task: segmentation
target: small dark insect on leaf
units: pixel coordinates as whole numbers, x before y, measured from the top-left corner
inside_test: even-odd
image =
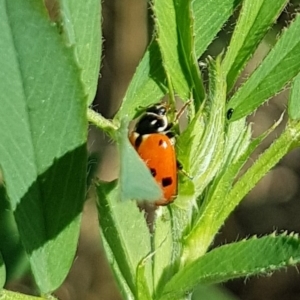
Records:
[[[233,114],[234,110],[235,109],[231,108],[227,111],[227,114],[226,115],[228,120],[230,120]]]

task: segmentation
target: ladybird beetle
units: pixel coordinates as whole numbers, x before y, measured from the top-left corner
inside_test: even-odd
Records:
[[[155,205],[159,206],[166,205],[173,202],[175,200],[177,192],[177,172],[178,166],[174,147],[175,141],[174,133],[170,130],[174,125],[168,121],[167,114],[170,107],[165,103],[158,103],[147,108],[142,116],[137,123],[133,131],[129,137],[131,143],[139,155],[146,164],[156,181],[161,187],[163,191],[163,198],[156,201]]]

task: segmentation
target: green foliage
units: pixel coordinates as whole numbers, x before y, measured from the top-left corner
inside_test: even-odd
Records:
[[[200,285],[194,291],[192,296],[192,300],[202,299],[211,300],[237,300],[237,298],[232,295],[231,294],[224,286],[224,288],[220,287],[217,285]]]
[[[3,260],[2,261],[2,257],[0,253],[0,288],[4,288],[3,287],[5,283],[6,272]]]
[[[77,31],[78,7],[66,2],[57,10],[73,24],[65,20],[60,27],[51,22],[43,1],[26,1],[20,0],[12,1],[0,0],[0,47],[1,51],[0,62],[1,73],[0,77],[1,103],[0,118],[1,122],[0,131],[0,163],[7,193],[22,242],[27,253],[32,271],[39,289],[43,293],[50,293],[59,287],[69,272],[77,247],[81,215],[85,193],[86,173],[87,99],[94,97],[97,80],[95,69],[92,76],[82,75],[81,68],[85,68],[87,64],[86,59],[90,57],[95,68],[99,59],[99,51],[93,53],[82,50],[88,43],[82,35],[84,31]],[[94,16],[94,25],[98,19],[100,11],[96,14],[99,1],[92,1],[86,9],[88,16]],[[75,39],[78,44],[71,40],[67,40],[62,31],[69,34],[72,26],[75,38],[78,34],[83,37]],[[88,42],[92,50],[99,49],[99,39]],[[93,35],[99,36],[100,23],[94,29]]]
[[[288,2],[287,0],[283,0],[275,1],[272,6],[268,0],[259,0],[257,1],[245,0],[240,11],[239,19],[236,26],[224,59],[224,68],[227,72],[227,89],[231,90],[238,76],[251,56],[268,29],[269,29],[276,20],[280,13]]]
[[[278,236],[272,235],[261,238],[254,238],[226,245],[215,249],[203,256],[198,258],[194,263],[189,265],[175,274],[171,280],[167,282],[162,296],[157,299],[178,299],[200,283],[204,284],[209,283],[209,284],[221,282],[225,280],[236,278],[243,276],[248,276],[260,274],[269,274],[280,268],[299,263],[300,259],[300,247],[298,235],[291,234],[290,237],[284,234]]]
[[[3,184],[0,188],[0,248],[0,252],[5,262],[6,270],[6,280],[10,280],[12,278],[17,278],[22,276],[26,272],[28,268],[28,264],[25,255],[24,251],[20,244],[20,239],[17,228],[12,211],[11,212],[9,202],[7,199],[6,192]]]
[[[0,295],[1,299],[6,300],[55,300],[55,298],[50,295],[45,298],[43,297],[36,297],[23,294],[15,292],[8,291],[6,290],[2,290],[1,292],[0,290]]]
[[[157,99],[161,99],[167,92],[167,84],[164,69],[161,62],[161,54],[157,42],[153,41],[148,47],[142,59],[137,68],[134,76],[130,83],[125,96],[122,102],[121,106],[114,119],[118,120],[125,115],[131,119],[136,115],[136,111],[137,107],[142,106],[147,106],[157,101]]]
[[[162,60],[163,64],[171,90],[175,90],[179,97],[183,99],[187,99],[193,94],[194,102],[198,104],[204,99],[204,91],[199,72],[196,55],[195,56],[193,33],[189,28],[193,28],[192,24],[191,9],[191,1],[178,1],[168,0],[166,1],[153,1],[153,5],[157,32],[157,38],[162,56]]]
[[[289,117],[293,120],[300,120],[300,103],[299,99],[300,89],[300,74],[299,74],[293,79],[292,86],[289,100],[288,107],[288,111]]]
[[[63,30],[67,40],[67,45],[74,47],[77,61],[81,71],[81,77],[87,98],[87,103],[91,104],[94,99],[98,82],[97,78],[99,73],[100,60],[102,51],[102,39],[99,26],[101,23],[100,19],[101,13],[101,6],[100,1],[90,0],[85,1],[69,0],[57,0],[60,7],[60,14]],[[98,54],[96,55],[91,55],[91,53]]]
[[[195,47],[196,57],[198,58],[204,53],[224,24],[228,19],[234,12],[238,5],[243,2],[240,0],[224,0],[206,1],[205,5],[203,5],[203,2],[198,0],[199,1],[192,1],[192,9],[190,13],[193,19],[194,27],[189,29],[194,31]]]
[[[288,1],[278,1],[275,6],[266,1],[253,2],[244,0],[229,49],[215,59],[207,58],[207,64],[209,81],[205,96],[201,74],[196,62],[240,1],[210,1],[203,8],[200,1],[168,1],[154,0],[153,5],[154,20],[156,26],[155,39],[150,45],[133,78],[121,107],[112,124],[126,116],[135,117],[137,105],[146,106],[159,101],[163,93],[169,92],[171,104],[175,93],[185,101],[192,95],[193,99],[188,115],[189,125],[177,139],[176,150],[178,159],[193,179],[179,177],[178,197],[174,203],[167,207],[161,207],[155,211],[151,234],[143,229],[140,234],[152,242],[148,254],[140,255],[137,264],[136,285],[126,284],[126,277],[133,281],[132,274],[128,277],[122,270],[124,263],[118,254],[114,254],[114,237],[108,240],[106,230],[114,227],[117,223],[126,226],[134,211],[122,209],[117,221],[110,220],[104,227],[100,220],[105,247],[123,294],[132,299],[183,299],[199,284],[210,284],[238,277],[269,273],[290,264],[294,265],[298,262],[300,241],[297,236],[269,236],[226,245],[207,253],[212,241],[229,215],[242,199],[273,166],[288,152],[299,145],[300,123],[290,120],[282,133],[242,176],[238,176],[246,161],[262,142],[280,123],[281,119],[258,138],[251,140],[251,126],[246,124],[245,117],[292,80],[300,70],[298,63],[289,66],[288,60],[297,56],[297,43],[298,17],[281,36],[279,40],[261,65],[237,92],[230,99],[226,98],[236,80],[267,31],[277,18]],[[127,181],[126,198],[137,199],[136,193],[140,186],[134,186],[137,177],[128,170],[125,176],[121,170],[119,182]],[[103,208],[105,195],[101,193],[99,197],[99,216],[108,219],[108,212]],[[296,79],[290,102],[294,100],[292,111],[296,113],[299,101],[296,97],[298,85]],[[129,154],[119,146],[122,165],[130,160]],[[139,179],[140,185],[147,186],[152,182],[144,176]],[[134,244],[138,230],[136,225],[132,224],[132,230],[135,234],[130,243]],[[145,271],[150,259],[152,266],[152,278]],[[227,121],[227,111],[233,107],[233,117]],[[119,209],[117,203],[111,206],[110,215]],[[98,192],[103,189],[104,183],[99,183]],[[110,193],[118,194],[117,186]],[[209,26],[202,20],[210,20]],[[129,248],[124,245],[123,250]]]
[[[129,297],[137,294],[136,281],[137,273],[141,272],[137,269],[144,259],[147,268],[143,275],[147,277],[148,284],[151,283],[150,260],[145,257],[150,254],[151,248],[148,228],[145,219],[134,202],[130,201],[120,203],[116,187],[116,182],[99,184],[97,191],[99,199],[100,224],[102,229],[102,238],[108,254],[108,258],[112,266],[115,273],[118,274],[118,280],[122,287],[122,291],[125,296]],[[138,278],[138,281],[143,280]],[[148,287],[152,289],[153,286]]]
[[[97,182],[99,221],[103,245],[122,294],[127,299],[186,299],[199,284],[208,285],[242,276],[263,275],[289,265],[296,265],[300,258],[300,240],[297,235],[271,235],[225,245],[207,252],[214,238],[230,214],[243,198],[282,157],[300,144],[299,99],[299,16],[286,28],[262,63],[235,93],[232,88],[245,66],[270,27],[276,20],[287,2],[283,0],[273,3],[269,1],[227,0],[204,1],[156,0],[151,3],[155,26],[153,39],[139,65],[124,97],[121,107],[112,121],[87,108],[94,97],[97,83],[101,53],[100,4],[99,0],[56,0],[56,13],[46,11],[44,1],[14,0],[0,0],[0,88],[1,92],[0,129],[0,165],[10,206],[0,205],[1,213],[10,207],[36,282],[43,299],[52,298],[49,294],[61,285],[71,267],[77,246],[82,208],[85,196],[87,120],[96,125],[117,142],[121,161],[119,179],[112,182]],[[159,101],[168,93],[170,97],[170,104],[174,106],[174,95],[180,96],[183,101],[192,100],[187,115],[187,128],[177,137],[176,154],[191,178],[179,174],[178,197],[172,205],[155,209],[150,202],[159,198],[162,192],[128,140],[128,122],[141,112],[140,108]],[[282,133],[242,175],[241,170],[250,156],[281,121],[281,119],[257,139],[251,139],[251,125],[246,124],[246,117],[291,82],[292,84],[288,112],[289,119]],[[240,3],[241,8],[235,29],[228,48],[215,58],[203,57],[205,51]],[[39,299],[2,290],[0,296],[4,299]],[[198,63],[200,56],[206,59],[208,82],[204,81]],[[136,200],[148,200],[149,215],[136,206]],[[0,282],[2,287],[5,281],[4,262],[0,259]],[[10,228],[2,227],[0,234],[9,233]],[[228,120],[228,109],[233,109],[232,117]]]
[[[228,106],[232,108],[236,111],[233,115],[232,120],[233,121],[247,115],[252,112],[271,97],[277,93],[299,73],[300,63],[297,53],[300,51],[299,31],[300,27],[300,17],[298,14],[290,26],[289,26],[288,30],[284,30],[279,40],[261,64],[245,83],[233,96],[230,100]]]

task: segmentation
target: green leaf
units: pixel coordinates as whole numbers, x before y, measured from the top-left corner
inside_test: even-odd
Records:
[[[212,183],[205,195],[204,200],[198,213],[198,218],[194,223],[193,227],[185,238],[184,247],[182,258],[183,261],[194,261],[199,255],[203,255],[207,250],[220,227],[224,222],[226,217],[230,214],[231,210],[228,209],[227,204],[224,199],[231,188],[233,182],[239,171],[244,164],[246,159],[258,143],[253,143],[241,157],[236,157],[237,161],[229,160],[230,156],[225,156],[229,153],[226,146],[223,151],[224,157],[223,166]],[[236,149],[231,148],[232,152],[236,154],[239,152],[240,148],[244,148],[244,144],[248,144],[248,140],[251,134],[250,130],[245,130],[245,124],[234,124],[240,131],[237,135],[235,141]],[[218,213],[218,212],[223,209],[222,219]],[[231,142],[229,139],[226,143]]]
[[[47,295],[46,298],[31,296],[19,293],[6,290],[2,290],[1,292],[0,290],[0,296],[1,300],[46,300],[56,300],[56,298],[50,295]]]
[[[200,109],[186,130],[179,138],[177,147],[178,151],[178,159],[183,165],[185,169],[193,178],[192,180],[195,188],[195,193],[194,197],[198,197],[215,175],[221,163],[224,144],[225,106],[226,90],[225,82],[220,63],[220,57],[214,62],[211,58],[209,68],[209,93],[207,102],[204,109]],[[186,145],[189,145],[188,150]]]
[[[152,246],[154,250],[153,257],[153,276],[154,280],[155,294],[160,293],[164,286],[167,281],[171,278],[174,273],[173,267],[174,259],[174,255],[173,250],[176,249],[176,243],[179,243],[173,239],[173,234],[172,230],[171,221],[172,215],[170,214],[170,210],[166,207],[161,207],[157,209],[155,214],[154,227]]]
[[[245,240],[220,247],[213,250],[182,269],[166,284],[162,297],[159,298],[160,300],[175,299],[189,292],[199,284],[209,284],[227,281],[231,279],[245,276],[262,275],[268,275],[268,273],[289,266],[294,266],[300,262],[300,241],[297,235],[283,235],[278,236],[272,235],[261,238],[253,238],[249,240]]]
[[[113,251],[110,246],[104,235],[101,235],[102,242],[109,265],[110,264],[119,288],[119,292],[120,292],[124,299],[133,300],[135,300],[134,296],[131,291],[126,280],[123,275],[116,261]]]
[[[179,234],[186,236],[181,244],[185,245],[186,237],[191,230],[191,223],[197,224],[197,220],[202,215],[196,207],[201,204],[201,209],[203,206],[201,195],[219,171],[222,165],[224,154],[225,137],[224,133],[225,129],[225,110],[226,84],[220,63],[220,56],[215,62],[210,58],[209,65],[209,93],[208,98],[202,109],[197,112],[194,118],[178,140],[177,149],[178,160],[182,163],[184,168],[192,177],[192,179],[186,179],[183,185],[179,184],[179,196],[173,207],[173,213],[177,216],[179,225],[178,228],[173,230]],[[183,254],[181,258],[181,262],[194,257],[194,253],[199,245],[193,249],[189,246],[188,255]],[[193,215],[193,221],[191,221],[191,215]]]
[[[299,34],[300,26],[300,17],[298,14],[295,19],[287,30],[285,30],[280,39],[261,64],[246,82],[233,96],[227,105],[227,109],[232,108],[234,109],[234,113],[230,121],[234,121],[251,113],[259,106],[266,101],[272,96],[278,92],[300,72],[300,62],[299,58],[300,44]]]
[[[289,98],[288,107],[288,114],[291,119],[296,120],[300,120],[300,76],[300,72],[294,79],[292,85]]]
[[[85,92],[87,96],[87,103],[91,104],[95,96],[98,83],[102,43],[101,22],[100,18],[101,14],[101,1],[95,0],[82,1],[72,0],[58,0],[60,4],[60,12],[62,20],[62,25],[69,45],[74,46],[77,60],[82,72],[81,78],[85,88]]]
[[[234,208],[235,208],[246,194],[242,194],[244,190],[230,194],[235,187],[234,183],[241,169],[247,160],[263,139],[277,127],[281,120],[276,123],[266,132],[254,140],[250,144],[251,132],[251,126],[245,127],[245,120],[242,119],[237,122],[231,123],[228,129],[226,144],[223,152],[224,158],[222,167],[206,193],[201,209],[198,214],[198,219],[194,223],[194,227],[185,238],[184,245],[184,250],[182,256],[182,261],[193,261],[206,252],[218,231]],[[262,169],[260,173],[257,170],[253,171],[259,173],[262,178],[271,167],[267,169]],[[256,180],[253,186],[251,177],[247,177],[247,183],[253,187],[257,182]]]
[[[150,239],[150,234],[145,220],[144,213],[139,211],[136,202],[132,201],[122,202],[119,201],[118,192],[116,186],[116,182],[110,183],[100,183],[97,187],[99,220],[102,232],[101,237],[106,240],[104,244],[106,251],[110,252],[110,261],[118,282],[121,282],[122,293],[126,295],[126,292],[130,289],[129,299],[135,299],[130,297],[137,294],[136,285],[137,269],[141,261],[150,254],[151,250]],[[148,289],[152,290],[151,259],[145,260],[145,278],[148,284]]]
[[[199,285],[195,290],[192,295],[192,300],[203,300],[201,299],[210,300],[238,300],[238,298],[237,298],[226,289],[226,287],[222,287],[217,285]]]
[[[223,158],[223,171],[230,167],[231,164],[237,162],[242,163],[241,156],[244,156],[245,161],[251,154],[254,148],[271,132],[275,129],[280,122],[278,122],[268,130],[260,136],[250,143],[252,134],[252,130],[251,125],[246,126],[246,117],[235,122],[229,123],[226,129],[226,137],[224,150],[225,150]]]
[[[126,94],[123,100],[120,108],[114,119],[115,120],[119,120],[125,117],[125,116],[131,120],[136,114],[136,109],[141,106],[145,107],[157,102],[167,93],[166,80],[165,72],[162,65],[162,60],[159,48],[157,42],[153,41],[149,46],[144,55],[143,58],[139,64],[127,90]]]
[[[165,0],[155,0],[153,8],[154,9],[156,26],[158,38],[157,39],[162,55],[164,67],[174,89],[182,99],[189,99],[193,90],[195,91],[194,96],[198,108],[204,97],[204,89],[200,77],[199,69],[194,49],[193,28],[191,6],[191,1]]]
[[[0,184],[0,253],[1,253],[6,266],[6,277],[8,281],[12,278],[19,278],[25,274],[28,270],[28,266],[29,264],[23,247],[21,243],[17,228],[14,217],[9,204],[4,186]]]
[[[150,44],[133,77],[128,88],[119,110],[115,117],[118,120],[122,119],[125,115],[131,120],[136,114],[136,109],[140,106],[144,106],[144,107],[157,102],[168,92],[166,75],[163,67],[161,63],[162,61],[160,50],[156,41],[154,40]],[[242,0],[217,0],[206,2],[204,6],[202,1],[197,0],[192,2],[192,10],[194,14],[195,22],[194,26],[195,30],[195,39],[196,57],[199,57],[206,49],[226,21],[240,2]],[[222,10],[222,14],[218,13]]]
[[[143,161],[130,143],[128,137],[128,123],[123,120],[120,128],[118,133],[117,140],[119,149],[120,157],[119,191],[120,197],[122,201],[130,200],[147,201],[153,201],[163,198],[162,190],[156,182],[151,174],[149,169]]]
[[[194,34],[195,42],[196,56],[199,57],[202,55],[221,29],[223,25],[233,13],[236,8],[242,1],[240,0],[210,0],[204,2],[200,0],[193,0],[192,3],[192,7],[194,18]]]
[[[4,263],[0,252],[0,290],[2,289],[5,283],[6,279],[6,271]]]
[[[137,291],[137,295],[136,299],[145,300],[151,300],[153,299],[149,290],[148,283],[147,285],[147,280],[145,274],[146,264],[147,260],[151,260],[152,254],[149,254],[148,256],[143,259],[142,260],[138,265],[137,270],[136,283]]]
[[[190,89],[193,88],[193,93],[194,105],[197,112],[199,109],[199,107],[205,96],[204,86],[203,85],[200,72],[196,54],[195,52],[194,37],[194,18],[192,10],[192,2],[194,2],[190,0],[188,1],[174,0],[175,5],[177,21],[177,28],[179,35],[180,40],[179,41],[181,50],[179,54],[181,58],[184,73],[189,73],[189,83]]]
[[[274,142],[269,148],[265,150],[248,170],[242,175],[229,192],[224,200],[224,203],[227,203],[227,208],[232,211],[242,198],[244,198],[248,193],[258,182],[264,175],[268,172],[279,162],[281,158],[294,148],[300,146],[300,123],[296,123],[290,122],[287,126],[283,132]],[[219,212],[221,215],[222,213],[220,210]]]
[[[251,0],[245,0],[243,3],[238,20],[225,57],[223,64],[224,71],[227,72],[227,90],[230,91],[235,83],[237,78],[247,62],[251,57],[260,42],[264,36],[266,32],[275,21],[289,0],[282,0],[271,2],[268,0],[259,0],[255,1]]]
[[[85,196],[86,156],[86,137],[87,131],[86,106],[78,68],[75,62],[73,49],[66,46],[56,27],[50,23],[43,1],[28,1],[18,0],[12,1],[0,0],[0,67],[2,71],[0,75],[1,104],[0,117],[0,141],[6,147],[0,147],[0,162],[3,173],[7,191],[16,220],[22,241],[30,260],[32,270],[38,286],[43,293],[51,292],[61,285],[67,274],[73,261],[77,246],[82,206]]]
[[[168,77],[169,76],[174,89],[182,99],[189,99],[191,92],[191,87],[189,83],[189,79],[185,75],[182,64],[182,56],[179,34],[177,30],[177,25],[175,5],[173,0],[154,0],[153,3],[153,8],[155,16],[155,20],[157,33],[157,38],[160,49],[162,56],[163,61],[163,65]]]
[[[172,207],[174,222],[173,235],[180,239],[191,231],[191,216],[196,212],[195,207],[202,201],[198,198],[198,203],[196,204],[197,199],[202,193],[215,176],[221,166],[224,153],[225,105],[226,88],[223,74],[220,63],[220,56],[215,62],[210,58],[209,65],[209,95],[207,100],[198,111],[187,128],[180,136],[176,145],[177,156],[184,169],[193,179],[179,177],[179,194]],[[185,261],[186,257],[181,257],[181,261]],[[196,222],[195,215],[192,223]]]

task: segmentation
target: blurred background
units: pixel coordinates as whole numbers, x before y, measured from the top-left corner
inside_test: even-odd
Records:
[[[147,0],[109,0],[103,1],[103,36],[104,46],[101,70],[98,89],[93,108],[108,118],[112,117],[118,108],[136,68],[151,38],[152,26],[151,12]],[[256,234],[259,236],[270,233],[276,230],[280,232],[285,230],[300,232],[300,150],[296,149],[283,159],[257,186],[242,202],[228,220],[217,237],[213,246],[231,242]],[[62,300],[92,300],[96,299],[115,300],[121,299],[101,246],[97,214],[92,188],[88,193],[88,198],[85,206],[80,239],[76,258],[70,272],[63,285],[55,294]],[[256,300],[292,300],[300,299],[300,276],[297,268],[288,268],[269,277],[253,278],[234,280],[220,286],[221,292],[233,296],[227,299]],[[92,127],[89,131],[89,150],[93,155],[92,165],[97,166],[97,176],[102,179],[109,180],[116,178],[118,169],[118,155],[112,141],[101,132]],[[253,123],[253,136],[257,136],[274,124],[286,108],[288,96],[288,89],[270,101],[249,118],[249,122]],[[300,8],[300,0],[290,2],[280,17],[278,21],[270,31],[260,46],[241,77],[240,82],[255,69],[274,42],[281,29],[288,24]],[[206,53],[215,56],[228,44],[238,13],[237,11],[224,27]],[[33,283],[29,274],[19,280],[11,280],[5,288],[31,294]],[[253,159],[271,143],[273,138],[279,135],[285,124],[281,124],[276,131],[267,138],[259,150],[254,154]],[[17,277],[18,273],[23,273],[12,268],[8,273],[13,277]],[[13,265],[13,255],[3,253]],[[203,296],[197,299],[217,299],[217,297]],[[15,246],[16,256],[19,250],[16,236]]]

